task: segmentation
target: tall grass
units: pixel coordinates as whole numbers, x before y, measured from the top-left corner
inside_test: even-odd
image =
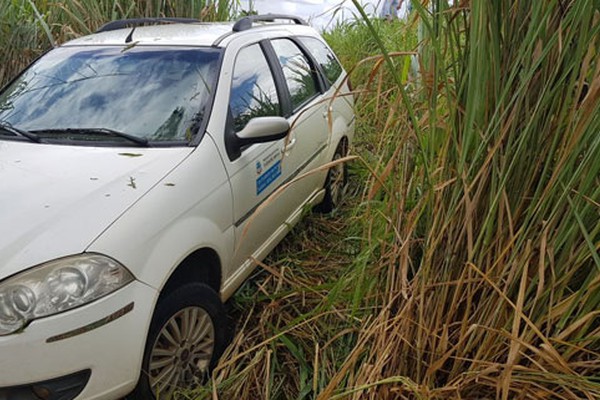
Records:
[[[0,66],[0,87],[13,77],[33,60],[53,46],[82,35],[91,33],[107,22],[116,19],[143,17],[185,17],[196,18],[206,21],[229,20],[237,9],[237,1],[183,0],[66,0],[61,1],[45,0],[0,0],[0,60],[4,60]]]
[[[377,242],[372,272],[380,275],[378,311],[362,328],[355,348],[318,397],[324,399],[336,395],[346,398],[598,398],[600,394],[600,303],[600,115],[599,10],[594,2],[568,1],[521,2],[497,1],[449,4],[435,0],[429,7],[414,4],[426,33],[420,56],[421,72],[419,92],[406,93],[404,85],[397,85],[392,118],[385,118],[386,148],[395,152],[374,169],[381,171],[371,184],[368,232],[372,242]]]

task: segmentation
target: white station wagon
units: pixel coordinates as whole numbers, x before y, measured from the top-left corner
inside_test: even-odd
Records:
[[[67,43],[45,54],[0,92],[0,400],[28,400],[117,399],[127,395],[134,399],[171,398],[178,388],[201,384],[228,344],[223,303],[311,206],[329,211],[339,202],[346,176],[342,163],[325,165],[346,155],[354,133],[353,101],[343,68],[318,33],[299,18],[281,15],[247,16],[234,23],[211,24],[179,19],[126,20],[109,23],[94,34]]]

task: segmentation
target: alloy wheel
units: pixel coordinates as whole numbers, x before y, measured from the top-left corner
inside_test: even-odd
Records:
[[[168,320],[161,329],[152,347],[149,363],[149,381],[151,389],[156,397],[171,398],[177,389],[186,388],[195,383],[201,383],[207,376],[215,345],[215,330],[211,318],[203,308],[195,306],[182,309]]]

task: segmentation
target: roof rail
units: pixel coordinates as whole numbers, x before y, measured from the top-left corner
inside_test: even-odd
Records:
[[[291,15],[281,14],[265,14],[261,15],[253,15],[242,17],[241,19],[237,20],[232,29],[234,32],[238,32],[247,30],[252,28],[254,22],[273,22],[276,20],[288,20],[298,25],[309,25],[306,21],[299,17]]]
[[[198,23],[202,21],[190,18],[172,18],[162,17],[160,18],[147,18],[125,19],[117,20],[109,22],[104,25],[97,30],[96,33],[111,31],[119,29],[135,27],[145,25],[154,25],[166,23]]]

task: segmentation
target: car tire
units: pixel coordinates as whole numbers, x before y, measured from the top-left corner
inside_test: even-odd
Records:
[[[347,167],[346,163],[339,163],[330,168],[327,175],[324,187],[325,191],[325,195],[322,201],[316,208],[318,212],[325,213],[330,213],[340,206],[344,198],[348,177]],[[347,144],[343,139],[338,145],[333,156],[332,162],[339,160],[347,155]]]
[[[224,307],[217,293],[207,285],[199,283],[190,283],[168,294],[158,302],[151,324],[144,355],[141,374],[136,389],[127,399],[133,400],[172,399],[180,389],[192,388],[205,383],[223,351],[227,340],[226,320]]]

